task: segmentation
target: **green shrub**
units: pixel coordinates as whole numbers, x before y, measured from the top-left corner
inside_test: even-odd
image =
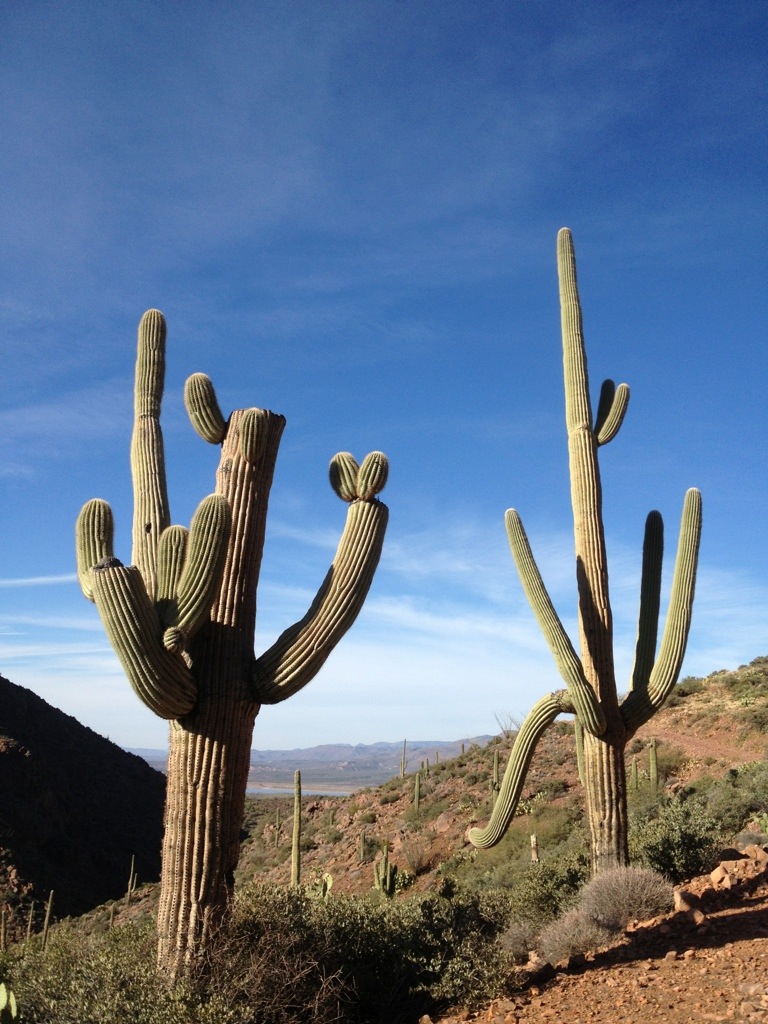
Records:
[[[710,814],[718,820],[726,833],[734,834],[743,828],[749,820],[757,815],[768,812],[768,762],[762,761],[730,769],[722,779],[716,780],[699,781],[696,788],[701,792]]]
[[[657,815],[651,818],[633,817],[630,822],[629,838],[630,854],[632,859],[664,875],[675,883],[694,877],[711,869],[715,856],[724,841],[720,825],[706,810],[702,803],[694,797],[677,796],[660,804]]]
[[[509,892],[511,920],[539,928],[573,905],[580,889],[588,877],[587,857],[577,856],[560,861],[548,860],[529,865],[521,874],[517,883]]]

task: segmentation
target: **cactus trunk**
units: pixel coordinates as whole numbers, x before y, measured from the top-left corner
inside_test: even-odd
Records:
[[[618,743],[610,743],[603,737],[594,737],[586,733],[585,738],[585,766],[587,814],[590,834],[591,866],[593,874],[612,868],[626,866],[629,862],[627,838],[628,830],[626,777],[623,740]]]

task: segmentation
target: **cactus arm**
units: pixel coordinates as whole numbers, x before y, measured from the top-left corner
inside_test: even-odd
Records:
[[[76,553],[78,578],[82,590],[87,600],[94,601],[91,573],[92,567],[105,558],[111,558],[113,554],[113,544],[114,524],[112,511],[108,503],[100,499],[91,499],[83,508],[79,514],[76,524]]]
[[[208,617],[219,589],[230,536],[232,516],[228,502],[222,495],[212,494],[203,500],[194,514],[190,526],[188,549],[183,571],[178,584],[178,620],[174,623],[188,638],[193,635]]]
[[[138,567],[124,567],[118,560],[110,558],[92,568],[91,575],[94,598],[109,639],[135,692],[145,705],[161,718],[179,718],[191,711],[196,701],[196,685],[182,655],[167,649],[163,643],[163,630],[155,608],[146,593]]]
[[[133,546],[132,562],[139,568],[150,598],[155,597],[157,549],[161,533],[170,523],[165,471],[162,433],[159,421],[165,374],[165,348],[166,328],[164,316],[157,310],[149,310],[143,315],[139,325],[134,400],[134,426],[131,447],[131,465],[134,491]]]
[[[602,387],[594,428],[594,433],[599,447],[606,444],[616,436],[622,424],[628,406],[630,393],[628,385],[620,384],[617,390],[612,380],[605,380]]]
[[[684,656],[690,628],[702,523],[702,507],[700,491],[692,487],[686,493],[683,510],[669,606],[659,653],[650,675],[646,690],[630,691],[621,706],[622,716],[629,732],[633,733],[650,718],[664,702],[676,683]]]
[[[174,625],[178,620],[178,603],[177,598],[179,581],[183,571],[187,552],[188,530],[181,525],[171,525],[163,531],[158,548],[156,608],[163,626]]]
[[[656,655],[656,650],[660,604],[664,534],[663,520],[659,512],[653,509],[646,519],[643,549],[640,599],[635,659],[632,675],[631,690],[638,691],[646,690]]]
[[[203,439],[212,444],[218,444],[222,442],[226,433],[226,424],[220,409],[212,382],[206,374],[197,373],[190,376],[185,384],[184,400],[188,415],[195,430]]]
[[[269,428],[269,414],[266,410],[252,408],[245,411],[240,424],[239,441],[240,452],[245,460],[254,466],[258,462],[265,450]]]
[[[516,510],[510,508],[504,516],[510,547],[524,591],[552,653],[558,669],[566,684],[572,701],[585,728],[594,735],[601,735],[605,729],[605,719],[594,692],[585,679],[581,663],[559,618],[543,582],[520,517]]]
[[[272,704],[286,699],[303,687],[314,677],[335,646],[357,617],[371,584],[380,556],[388,518],[388,508],[374,497],[383,488],[387,473],[387,459],[380,453],[372,453],[364,461],[357,475],[357,490],[371,496],[365,499],[358,495],[350,501],[346,523],[333,563],[311,606],[304,617],[286,630],[270,648],[256,660],[252,680],[253,698],[261,703]],[[331,483],[337,478],[337,459],[331,463]]]
[[[501,840],[514,816],[529,766],[539,740],[552,722],[563,712],[574,712],[574,707],[569,694],[565,690],[543,696],[533,707],[520,728],[511,752],[499,793],[490,819],[485,828],[471,828],[466,835],[473,846],[484,849],[494,846]]]

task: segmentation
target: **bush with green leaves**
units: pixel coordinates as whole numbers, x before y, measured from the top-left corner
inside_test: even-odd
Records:
[[[710,814],[718,820],[726,833],[734,834],[741,830],[750,820],[768,812],[768,761],[762,761],[731,768],[722,778],[701,780],[696,784],[695,789],[702,797]]]
[[[719,823],[696,797],[679,794],[671,799],[663,799],[652,817],[632,816],[630,823],[629,844],[631,859],[662,874],[675,883],[694,877],[711,869],[716,855],[723,843],[723,833]]]
[[[60,925],[50,935],[45,952],[38,940],[14,948],[4,956],[0,968],[13,987],[19,1003],[19,1024],[178,1024],[238,1024],[238,1016],[230,1010],[226,1001],[215,996],[199,996],[185,983],[170,989],[156,971],[156,935],[147,922],[140,924],[130,924],[106,933],[86,935],[72,925]]]
[[[560,860],[548,859],[536,864],[530,864],[521,874],[516,885],[509,891],[510,914],[513,921],[538,928],[558,916],[573,905],[589,874],[588,858],[584,855],[577,855]]]
[[[453,1004],[477,1005],[502,991],[513,967],[512,957],[498,940],[510,921],[509,902],[501,893],[465,893],[446,881],[438,892],[381,903],[338,894],[326,900],[306,888],[291,889],[252,884],[237,891],[231,920],[213,944],[195,987],[182,983],[171,990],[155,970],[155,938],[149,925],[130,924],[103,934],[86,936],[73,924],[56,928],[43,955],[38,941],[0,957],[0,974],[15,992],[21,1008],[18,1024],[275,1024],[355,1024],[410,1021]]]

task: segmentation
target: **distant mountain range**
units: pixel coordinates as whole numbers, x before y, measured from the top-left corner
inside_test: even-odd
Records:
[[[377,742],[372,744],[328,744],[289,750],[252,750],[248,788],[253,792],[275,790],[284,791],[293,787],[294,770],[301,770],[302,786],[305,792],[342,793],[369,786],[376,786],[399,773],[403,747],[402,743]],[[484,745],[492,737],[485,735],[452,741],[416,740],[406,742],[407,771],[413,771],[428,759],[434,765],[436,757],[447,759],[460,755],[463,743],[466,749],[474,743]],[[167,751],[135,748],[130,751],[142,757],[153,767],[164,771],[167,757]]]

